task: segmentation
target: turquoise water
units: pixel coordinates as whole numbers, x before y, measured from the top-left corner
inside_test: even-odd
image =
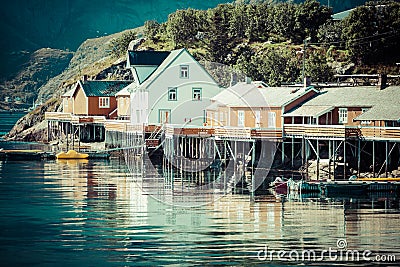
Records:
[[[0,136],[2,136],[6,134],[11,130],[14,125],[18,120],[19,119],[27,113],[19,112],[14,112],[4,111],[0,111]]]
[[[200,266],[208,265],[233,266],[259,266],[310,265],[320,266],[333,265],[344,265],[343,261],[287,262],[279,259],[273,254],[272,260],[265,256],[273,250],[301,251],[305,249],[320,251],[324,249],[337,248],[337,239],[346,239],[348,250],[371,250],[373,254],[394,255],[400,260],[400,235],[399,200],[381,196],[373,201],[369,199],[303,199],[298,196],[291,198],[269,195],[256,197],[253,201],[248,195],[224,195],[199,207],[179,207],[165,204],[143,192],[137,176],[129,174],[123,160],[112,159],[108,161],[0,161],[0,257],[2,266]],[[371,262],[347,262],[354,266],[374,266]]]

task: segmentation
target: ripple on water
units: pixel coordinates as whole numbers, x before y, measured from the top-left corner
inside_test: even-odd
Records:
[[[400,251],[400,221],[398,200],[378,200],[360,205],[361,201],[325,200],[316,199],[300,201],[277,200],[271,196],[257,198],[252,202],[248,196],[235,195],[221,196],[209,201],[190,199],[191,203],[202,203],[194,207],[178,207],[159,202],[156,196],[143,193],[141,185],[129,175],[125,166],[118,161],[92,161],[64,162],[50,161],[28,162],[2,162],[0,182],[0,244],[3,264],[10,266],[39,264],[44,266],[91,265],[167,265],[174,266],[179,263],[183,265],[263,265],[267,262],[256,259],[259,250],[294,250],[300,252],[304,249],[321,251],[330,247],[335,248],[338,238],[345,238],[350,249],[369,250],[388,254]],[[281,266],[287,264],[274,259],[273,265]],[[175,196],[180,202],[185,201],[185,195]],[[313,265],[324,265],[317,262]],[[339,262],[329,262],[334,265]]]

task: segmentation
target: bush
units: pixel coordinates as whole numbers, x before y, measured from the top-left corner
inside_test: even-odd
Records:
[[[116,38],[111,41],[110,48],[112,56],[113,56],[118,58],[124,56],[128,48],[130,42],[136,39],[137,37],[137,33],[132,30],[125,33],[120,37]]]

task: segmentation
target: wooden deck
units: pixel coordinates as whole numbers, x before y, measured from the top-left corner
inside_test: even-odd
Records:
[[[341,139],[348,138],[361,138],[369,140],[377,139],[384,140],[400,140],[400,127],[364,127],[352,126],[348,127],[341,125],[284,125],[284,137],[301,137],[330,138],[337,138]]]
[[[192,126],[182,127],[179,125],[165,125],[165,128],[164,126],[166,136],[178,135],[189,136],[197,136],[206,137],[214,135],[216,129],[211,127]]]
[[[108,120],[103,116],[77,116],[69,113],[57,112],[45,112],[45,119],[52,121],[70,122],[73,124],[82,124],[86,123],[103,124],[107,131],[136,132],[154,133],[159,132],[162,127],[166,135],[204,136],[202,137],[213,136],[225,139],[248,139],[257,138],[282,139],[282,137],[289,137],[302,138],[302,137],[338,139],[351,138],[360,138],[368,140],[400,140],[400,127],[381,127],[332,125],[297,125],[290,124],[284,126],[283,131],[279,128],[264,128],[205,126],[192,126],[172,125],[168,124],[163,126],[161,124],[149,125],[138,124],[133,126],[129,121],[123,120]]]
[[[103,124],[106,120],[105,116],[96,116],[72,115],[71,113],[55,112],[46,112],[45,115],[45,120],[58,121],[66,122],[70,122],[74,124],[90,123]]]
[[[313,137],[344,138],[346,137],[346,130],[345,126],[339,125],[284,125],[284,135],[287,137]]]

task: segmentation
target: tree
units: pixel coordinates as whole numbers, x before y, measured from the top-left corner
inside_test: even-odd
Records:
[[[282,37],[287,40],[291,39],[292,40],[298,40],[298,35],[296,32],[296,5],[288,2],[285,2],[276,4],[271,7],[271,13],[269,17],[271,25],[271,33]]]
[[[342,37],[343,25],[341,21],[337,21],[329,20],[320,26],[317,32],[317,39],[320,44],[321,42],[323,47],[328,47],[331,45],[341,46],[343,39]]]
[[[332,81],[333,77],[333,72],[332,68],[328,66],[325,55],[319,51],[317,50],[313,50],[309,49],[307,53],[307,58],[305,62],[305,72],[306,76],[310,77],[312,81],[321,82],[325,82]]]
[[[157,40],[157,35],[159,31],[160,27],[160,25],[157,21],[153,20],[149,20],[144,23],[144,36],[149,39],[154,41]]]
[[[302,3],[296,6],[296,29],[297,33],[295,41],[300,42],[306,38],[310,36],[313,40],[316,37],[318,28],[322,25],[329,19],[331,18],[332,14],[332,9],[325,6],[321,6],[319,2],[315,0],[307,0]]]
[[[209,59],[214,62],[222,63],[224,64],[228,62],[226,57],[230,51],[232,43],[228,33],[229,31],[230,10],[231,5],[222,4],[218,6],[209,12],[209,29],[207,33],[208,38],[207,49],[209,55]]]
[[[129,31],[124,33],[119,37],[112,40],[111,40],[110,44],[110,48],[112,56],[116,57],[120,57],[125,55],[125,54],[128,49],[129,43],[137,38],[137,35],[135,31],[131,30]]]
[[[398,48],[400,44],[400,4],[392,1],[385,1],[383,2],[373,2],[356,8],[344,21],[343,37],[346,41],[346,46],[352,59],[365,64],[388,63],[392,63],[400,57],[400,52]]]
[[[175,48],[187,46],[195,37],[198,31],[199,21],[197,17],[197,10],[196,10],[190,8],[185,10],[179,10],[174,13],[170,14],[168,17],[166,29],[169,37],[173,43]]]
[[[268,47],[260,53],[254,53],[248,61],[245,57],[240,57],[237,62],[236,67],[248,75],[254,80],[260,80],[264,81],[271,86],[279,86],[283,83],[295,82],[298,78],[300,74],[299,60],[296,57],[296,50],[285,47]]]

